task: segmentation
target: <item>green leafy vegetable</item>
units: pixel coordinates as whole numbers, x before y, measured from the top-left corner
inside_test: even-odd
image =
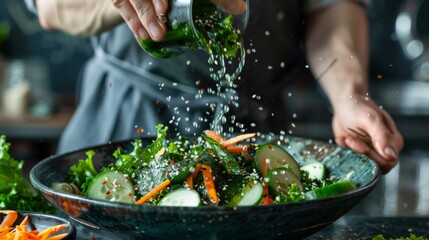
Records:
[[[77,186],[81,186],[87,181],[87,177],[91,178],[95,177],[96,174],[97,176],[97,172],[94,166],[92,161],[94,154],[95,156],[95,151],[90,150],[86,152],[87,158],[85,159],[80,159],[77,164],[73,165],[70,169],[70,181]]]
[[[101,169],[97,175],[93,165],[94,151],[87,151],[87,159],[79,160],[78,164],[72,166],[70,171],[71,181],[82,188],[82,192],[86,194],[88,186],[101,174],[105,174],[107,170],[124,174],[133,188],[133,197],[140,200],[136,201],[137,204],[151,204],[156,205],[165,195],[176,189],[189,188],[199,192],[203,205],[227,205],[234,206],[242,204],[264,204],[297,202],[307,199],[306,193],[313,190],[332,185],[335,179],[324,178],[310,178],[308,171],[299,172],[299,177],[285,167],[274,168],[265,178],[255,166],[255,161],[259,161],[255,156],[260,146],[258,144],[234,145],[248,138],[241,137],[218,141],[213,137],[204,133],[199,137],[192,140],[186,139],[180,136],[174,142],[167,138],[168,127],[159,124],[157,128],[157,138],[147,146],[143,146],[143,139],[136,139],[132,142],[132,149],[126,149],[118,148],[113,154],[115,160]],[[341,193],[351,190],[337,187],[333,190],[323,190],[329,193],[337,194],[341,189]],[[96,192],[102,188],[103,184],[90,186]],[[154,195],[153,189],[163,189]],[[295,161],[292,157],[289,161]]]
[[[285,195],[278,196],[275,200],[275,203],[282,203],[293,202],[297,202],[305,200],[305,196],[303,195],[302,191],[298,185],[299,184],[294,183],[290,185],[290,186],[287,194]]]
[[[157,127],[157,137],[148,147],[143,150],[142,155],[143,160],[147,163],[154,159],[156,154],[161,151],[162,148],[166,149],[168,148],[167,141],[167,133],[168,127],[160,124],[158,124]]]
[[[0,138],[0,210],[21,210],[43,212],[51,213],[56,211],[55,210],[52,205],[48,204],[45,200],[24,178],[22,170],[25,162],[16,160],[9,154],[10,144],[6,142],[6,138],[3,134]]]
[[[202,134],[202,136],[205,140],[205,146],[209,149],[213,150],[215,155],[219,158],[222,164],[227,171],[232,174],[240,174],[240,167],[236,159],[222,146],[211,138],[204,134]]]
[[[116,150],[113,155],[117,160],[115,164],[112,168],[130,176],[139,172],[141,168],[147,166],[156,158],[156,154],[163,150],[169,155],[170,151],[175,153],[178,152],[177,147],[173,146],[173,144],[168,145],[166,140],[168,127],[164,127],[160,123],[157,127],[157,137],[150,145],[145,148],[142,145],[142,139],[136,139],[132,142],[133,146],[133,150],[129,153],[123,153],[121,148]]]
[[[384,235],[378,234],[380,235],[376,235],[373,239],[374,240],[428,240],[428,238],[427,237],[417,236],[414,234],[410,234],[410,236],[408,237],[392,238],[386,238],[382,236]]]

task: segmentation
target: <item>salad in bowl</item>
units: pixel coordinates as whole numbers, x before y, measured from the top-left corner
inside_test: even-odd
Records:
[[[165,206],[186,206],[190,207],[207,206],[234,206],[265,205],[300,201],[321,198],[345,193],[356,188],[354,181],[350,179],[334,179],[334,175],[329,178],[323,163],[315,161],[300,165],[290,153],[276,143],[271,142],[259,144],[252,142],[257,135],[252,133],[238,135],[227,140],[214,131],[208,130],[193,141],[180,137],[170,142],[167,138],[167,127],[158,124],[158,137],[147,146],[143,146],[141,139],[132,140],[133,149],[130,153],[118,148],[113,154],[115,161],[96,170],[92,161],[95,152],[91,150],[86,151],[86,158],[71,166],[69,182],[53,183],[52,187],[57,190],[77,194],[81,194],[87,197],[101,200],[134,204],[145,204]]]
[[[76,221],[96,231],[119,233],[123,239],[139,239],[143,237],[154,237],[158,239],[170,239],[178,236],[191,239],[216,239],[220,238],[237,239],[262,238],[267,239],[304,238],[322,229],[343,215],[367,195],[376,185],[381,174],[375,162],[362,155],[329,143],[308,139],[283,135],[247,133],[226,137],[208,129],[197,137],[169,136],[167,127],[159,124],[157,138],[142,138],[90,147],[72,152],[50,157],[40,162],[30,172],[31,183],[53,205]]]

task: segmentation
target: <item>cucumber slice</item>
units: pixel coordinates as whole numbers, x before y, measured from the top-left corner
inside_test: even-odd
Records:
[[[270,193],[274,195],[275,196],[283,196],[288,194],[289,192],[290,185],[294,183],[298,185],[299,189],[302,189],[302,184],[300,180],[293,172],[288,169],[290,168],[283,167],[279,167],[281,168],[276,168],[268,171],[267,176],[264,178],[267,183]]]
[[[334,196],[346,193],[353,190],[357,187],[354,181],[353,181],[349,179],[345,179],[345,180],[338,182],[319,188],[314,189],[308,192],[304,193],[304,195],[307,200],[324,198],[327,197]]]
[[[241,193],[232,198],[232,200],[226,205],[231,206],[248,206],[257,205],[261,203],[263,196],[263,187],[261,183],[258,181],[253,179],[249,182],[248,182],[242,190]]]
[[[323,164],[319,162],[313,162],[303,165],[301,168],[302,171],[307,171],[309,175],[307,176],[311,179],[317,179],[321,180],[326,178],[326,170]]]
[[[134,189],[132,184],[128,176],[122,173],[110,170],[99,173],[91,182],[86,192],[86,196],[91,198],[104,200],[118,202],[130,203],[134,203]]]
[[[158,205],[161,206],[180,206],[193,207],[197,207],[201,205],[201,198],[199,194],[196,190],[184,188],[179,188],[168,193],[159,201]]]
[[[256,152],[255,157],[256,168],[259,170],[263,177],[265,177],[270,169],[273,169],[281,167],[285,167],[290,169],[298,178],[302,177],[301,171],[299,165],[293,157],[285,150],[280,146],[273,144],[266,144],[259,146]]]

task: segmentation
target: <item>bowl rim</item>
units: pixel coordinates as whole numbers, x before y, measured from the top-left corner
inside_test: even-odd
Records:
[[[325,202],[332,201],[332,199],[345,199],[353,197],[351,196],[362,194],[362,192],[370,192],[378,183],[381,177],[381,171],[376,162],[365,155],[351,151],[351,150],[338,145],[309,138],[305,138],[296,136],[288,136],[288,138],[304,141],[308,141],[309,140],[318,143],[329,144],[341,149],[341,151],[349,151],[354,155],[363,157],[367,160],[371,161],[374,166],[374,177],[366,184],[346,193],[333,196],[296,202],[266,205],[246,206],[202,206],[196,207],[174,206],[156,206],[143,204],[141,205],[117,202],[113,202],[85,197],[86,196],[55,191],[55,190],[45,185],[35,177],[35,171],[42,166],[53,159],[60,158],[75,153],[81,152],[83,153],[89,150],[109,146],[131,143],[132,140],[128,140],[110,141],[106,144],[101,144],[77,149],[72,151],[50,156],[42,160],[32,167],[29,175],[30,181],[34,188],[40,191],[44,194],[47,193],[67,199],[83,203],[99,205],[105,208],[113,208],[134,211],[140,211],[144,212],[153,211],[160,211],[168,209],[182,209],[196,213],[200,212],[205,213],[209,210],[224,212],[236,211],[240,209],[251,209],[253,210],[260,209],[265,212],[267,208],[298,208],[306,206],[310,202],[314,202],[322,204]],[[153,138],[151,137],[143,137],[143,139],[148,138]]]

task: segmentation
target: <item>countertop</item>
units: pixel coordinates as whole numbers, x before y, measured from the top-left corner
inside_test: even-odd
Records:
[[[334,240],[339,239],[352,239],[356,240],[361,239],[361,240],[372,239],[378,235],[382,235],[385,239],[396,238],[403,238],[410,237],[410,234],[415,234],[416,236],[429,238],[429,216],[398,216],[394,217],[372,216],[364,216],[348,215],[339,219],[331,225],[308,238],[308,240],[313,239],[315,240],[320,239]]]

